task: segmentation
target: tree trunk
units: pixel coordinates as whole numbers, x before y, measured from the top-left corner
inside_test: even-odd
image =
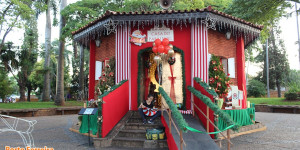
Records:
[[[25,100],[25,90],[26,88],[24,84],[23,83],[19,83],[19,88],[20,92],[19,90],[20,94],[20,98],[19,101],[22,102],[26,101]]]
[[[278,95],[279,99],[281,96],[281,87],[279,82],[277,80],[276,83]]]
[[[80,68],[79,77],[79,81],[80,93],[79,91],[80,95],[80,100],[84,101],[85,96],[83,95],[85,95],[84,88],[85,90],[84,83],[84,48],[82,44],[80,47]]]
[[[30,98],[32,88],[30,84],[28,87],[27,85],[27,101],[30,102],[31,101]]]
[[[74,40],[72,41],[73,47],[74,58],[77,59],[78,55],[77,53],[78,51],[77,45],[75,41]]]
[[[65,43],[65,39],[64,39],[62,34],[63,34],[62,30],[65,25],[65,19],[61,14],[60,16],[60,37],[59,50],[58,63],[57,80],[56,85],[57,83],[57,89],[56,94],[55,105],[62,106],[63,106],[65,101],[64,98],[64,53]],[[61,0],[60,8],[60,12],[61,11],[66,7],[67,1],[68,0]]]
[[[46,14],[46,20],[45,37],[45,60],[44,67],[45,73],[44,80],[43,91],[42,100],[45,101],[49,101],[50,99],[50,59],[51,41],[51,26],[50,9],[50,0],[48,0],[47,3],[48,9],[47,7]]]

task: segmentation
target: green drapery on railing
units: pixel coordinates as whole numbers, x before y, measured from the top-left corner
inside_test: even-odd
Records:
[[[90,123],[89,121],[89,127],[92,132],[93,135],[96,135],[98,130],[97,120],[98,116],[97,118],[98,114],[98,109],[96,113],[94,114],[96,115],[83,115],[82,121],[79,131],[81,133],[88,133],[88,117],[90,117],[89,119]]]
[[[244,126],[253,124],[252,119],[251,121],[251,116],[253,116],[253,120],[255,121],[255,108],[249,108],[245,109],[239,109],[225,110],[221,110],[223,111],[230,115],[233,121],[237,124],[241,126]],[[219,119],[218,122],[218,128],[221,130],[225,129],[228,125],[221,119]]]

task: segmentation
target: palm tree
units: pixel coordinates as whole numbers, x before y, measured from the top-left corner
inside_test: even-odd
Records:
[[[63,35],[63,31],[62,30],[65,25],[65,19],[61,14],[60,16],[60,39],[59,50],[58,63],[57,80],[56,84],[57,84],[55,103],[55,105],[61,106],[64,105],[65,100],[64,99],[64,53],[65,43],[65,39]],[[65,8],[67,4],[67,0],[61,0],[60,7],[60,11],[61,11]]]
[[[46,19],[45,36],[45,60],[44,67],[45,73],[44,78],[43,95],[42,97],[43,101],[49,101],[50,99],[50,68],[49,70],[50,64],[50,58],[51,40],[51,22],[50,13],[51,5],[50,0],[47,0],[46,2],[47,6],[46,15]]]

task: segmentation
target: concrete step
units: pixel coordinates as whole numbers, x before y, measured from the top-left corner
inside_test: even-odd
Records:
[[[135,148],[156,148],[154,149],[161,148],[166,148],[168,147],[167,142],[166,140],[148,140],[136,138],[121,137],[117,137],[113,139],[112,144],[113,146],[118,147],[125,147],[130,148],[128,147]]]
[[[131,117],[128,121],[128,123],[142,123],[143,122],[141,117]],[[159,117],[155,119],[154,122],[157,123],[161,122],[161,118]],[[148,117],[145,119],[149,120],[151,118],[149,117],[148,119]]]
[[[150,124],[134,123],[126,123],[125,128],[124,126],[123,130],[144,130],[154,128],[159,128],[164,126],[160,123],[154,124]]]
[[[138,138],[146,140],[146,130],[122,130],[118,133],[117,137],[123,137],[134,138]]]

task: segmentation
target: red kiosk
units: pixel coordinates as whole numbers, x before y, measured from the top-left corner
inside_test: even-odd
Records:
[[[137,110],[140,101],[144,99],[151,89],[151,85],[160,85],[172,99],[177,106],[184,110],[193,110],[193,100],[206,114],[208,111],[210,120],[214,121],[214,117],[212,109],[207,111],[206,105],[201,102],[196,102],[196,98],[187,88],[189,85],[204,93],[203,88],[193,79],[196,77],[202,79],[205,83],[209,83],[208,71],[211,54],[222,58],[224,69],[230,76],[232,84],[238,87],[238,91],[242,91],[241,110],[247,109],[247,97],[245,73],[245,47],[258,37],[262,27],[224,13],[217,11],[210,7],[203,9],[199,9],[188,11],[172,11],[144,12],[140,13],[134,12],[125,13],[108,11],[101,17],[72,33],[75,41],[90,48],[89,93],[89,100],[95,99],[95,86],[100,78],[96,76],[97,72],[102,72],[96,64],[99,62],[103,64],[108,58],[115,58],[115,72],[114,76],[116,85],[125,79],[124,83],[114,90],[114,94],[109,94],[101,99],[105,102],[102,106],[101,127],[101,133],[100,137],[105,137],[109,132],[126,113],[130,110]],[[153,67],[153,60],[156,55],[152,53],[153,42],[157,39],[162,39],[167,38],[175,51],[174,60],[166,58],[162,60],[162,65]],[[203,122],[204,126],[207,126],[205,119],[196,109],[196,113]],[[213,126],[209,124],[209,132],[216,131]],[[213,100],[213,95],[205,94]],[[174,64],[170,65],[170,62],[175,60]],[[160,105],[164,104],[162,99]],[[160,70],[159,74],[156,70]]]

